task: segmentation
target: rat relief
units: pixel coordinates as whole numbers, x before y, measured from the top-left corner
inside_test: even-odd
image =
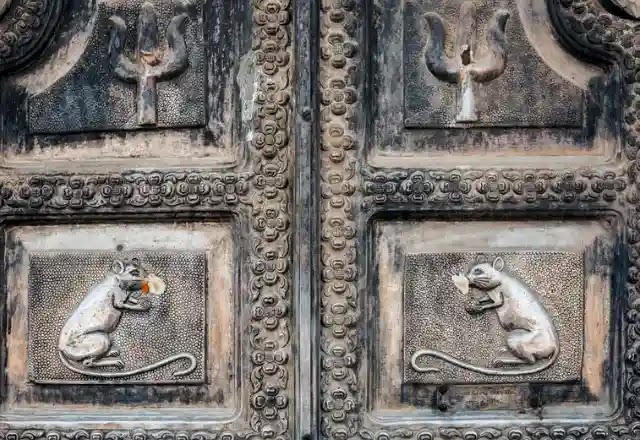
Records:
[[[118,348],[114,346],[111,335],[117,330],[123,313],[147,313],[151,308],[150,295],[163,295],[167,286],[163,280],[145,269],[138,259],[134,258],[127,261],[115,260],[108,274],[90,289],[83,299],[67,320],[59,336],[58,343],[59,357],[65,367],[74,372],[89,377],[114,379],[127,377],[148,372],[179,361],[188,361],[188,367],[172,372],[173,377],[189,376],[196,368],[197,360],[191,353],[178,353],[141,367],[127,370]]]
[[[558,334],[551,317],[541,302],[538,294],[524,283],[508,273],[505,269],[505,263],[501,257],[496,257],[492,264],[480,261],[465,272],[451,274],[451,281],[463,295],[468,296],[475,288],[480,295],[466,304],[465,311],[471,315],[477,315],[489,311],[495,312],[500,326],[505,332],[505,347],[500,355],[493,359],[490,366],[475,365],[435,349],[419,349],[411,357],[411,368],[419,373],[438,373],[441,369],[419,363],[420,359],[435,358],[463,369],[484,375],[503,376],[515,376],[539,373],[551,367],[556,361],[560,351]]]

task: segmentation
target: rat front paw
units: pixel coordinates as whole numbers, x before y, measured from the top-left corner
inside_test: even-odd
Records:
[[[473,315],[481,313],[484,309],[482,306],[474,302],[474,303],[469,304],[465,307],[465,311],[469,314]]]

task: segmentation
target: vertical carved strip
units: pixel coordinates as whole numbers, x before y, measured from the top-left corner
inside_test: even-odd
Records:
[[[636,29],[635,38],[627,40],[630,44],[622,60],[621,66],[623,73],[625,105],[624,112],[624,133],[625,151],[628,161],[627,169],[629,182],[627,193],[627,199],[630,203],[630,211],[628,217],[628,241],[629,263],[627,286],[628,303],[625,307],[627,314],[626,370],[624,403],[627,421],[640,421],[640,349],[640,193],[640,38]]]
[[[321,99],[321,173],[322,211],[321,224],[322,232],[321,261],[322,265],[321,330],[321,432],[325,438],[342,439],[355,437],[360,423],[360,399],[357,372],[358,361],[357,342],[358,299],[357,292],[356,239],[357,233],[353,197],[356,191],[356,158],[355,107],[360,99],[355,82],[362,59],[358,53],[356,34],[358,22],[356,1],[351,0],[323,0],[321,13],[320,82],[322,94]]]
[[[289,0],[254,0],[254,27],[253,46],[257,89],[253,99],[256,106],[251,134],[251,155],[255,176],[252,182],[252,198],[253,248],[251,258],[252,276],[250,290],[251,312],[250,338],[252,368],[250,382],[251,427],[262,439],[290,439],[290,417],[291,379],[290,375],[291,343],[290,339],[291,279],[289,259],[290,251],[290,220],[291,216],[290,191],[292,151],[289,139],[291,112],[290,102],[291,48],[290,29],[291,5]]]

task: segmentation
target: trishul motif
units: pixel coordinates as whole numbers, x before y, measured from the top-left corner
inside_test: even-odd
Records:
[[[114,75],[122,81],[130,83],[138,83],[138,97],[137,101],[138,115],[138,124],[142,126],[156,125],[157,121],[157,82],[173,79],[185,71],[189,64],[186,44],[184,36],[185,30],[186,13],[182,12],[172,18],[166,30],[166,49],[159,47],[158,31],[156,13],[153,5],[146,1],[142,6],[139,16],[136,54],[133,60],[124,54],[124,44],[127,28],[123,19],[115,15],[110,17],[111,27],[109,47],[110,63]]]
[[[478,57],[476,51],[476,33],[477,29],[476,16],[476,8],[472,1],[466,1],[461,5],[454,58],[445,55],[446,27],[443,20],[438,14],[430,12],[425,15],[431,34],[431,42],[426,51],[426,64],[431,73],[440,80],[459,85],[456,122],[465,123],[474,122],[478,120],[475,103],[474,83],[482,83],[489,82],[499,77],[505,71],[507,60],[505,49],[505,31],[506,23],[510,15],[508,11],[501,9],[494,14],[488,25],[487,34],[488,51],[482,57]]]

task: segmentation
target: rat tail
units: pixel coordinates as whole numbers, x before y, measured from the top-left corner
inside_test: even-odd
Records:
[[[176,371],[171,375],[177,377],[185,376],[193,372],[196,368],[197,362],[194,356],[189,353],[179,353],[165,358],[159,361],[149,365],[132,370],[117,372],[95,371],[80,367],[75,365],[68,360],[60,350],[59,355],[62,362],[67,368],[74,372],[85,376],[101,378],[113,379],[129,377],[133,375],[144,373],[151,371],[180,360],[189,360],[189,366],[184,369]]]
[[[552,356],[542,363],[530,367],[509,369],[505,368],[491,368],[474,365],[456,358],[446,353],[437,350],[425,349],[416,351],[411,358],[411,366],[417,373],[436,373],[441,371],[439,368],[419,366],[416,362],[421,357],[426,356],[436,358],[458,367],[474,372],[486,375],[507,376],[513,376],[533,374],[543,371],[550,367],[557,359],[560,350],[556,348]]]

